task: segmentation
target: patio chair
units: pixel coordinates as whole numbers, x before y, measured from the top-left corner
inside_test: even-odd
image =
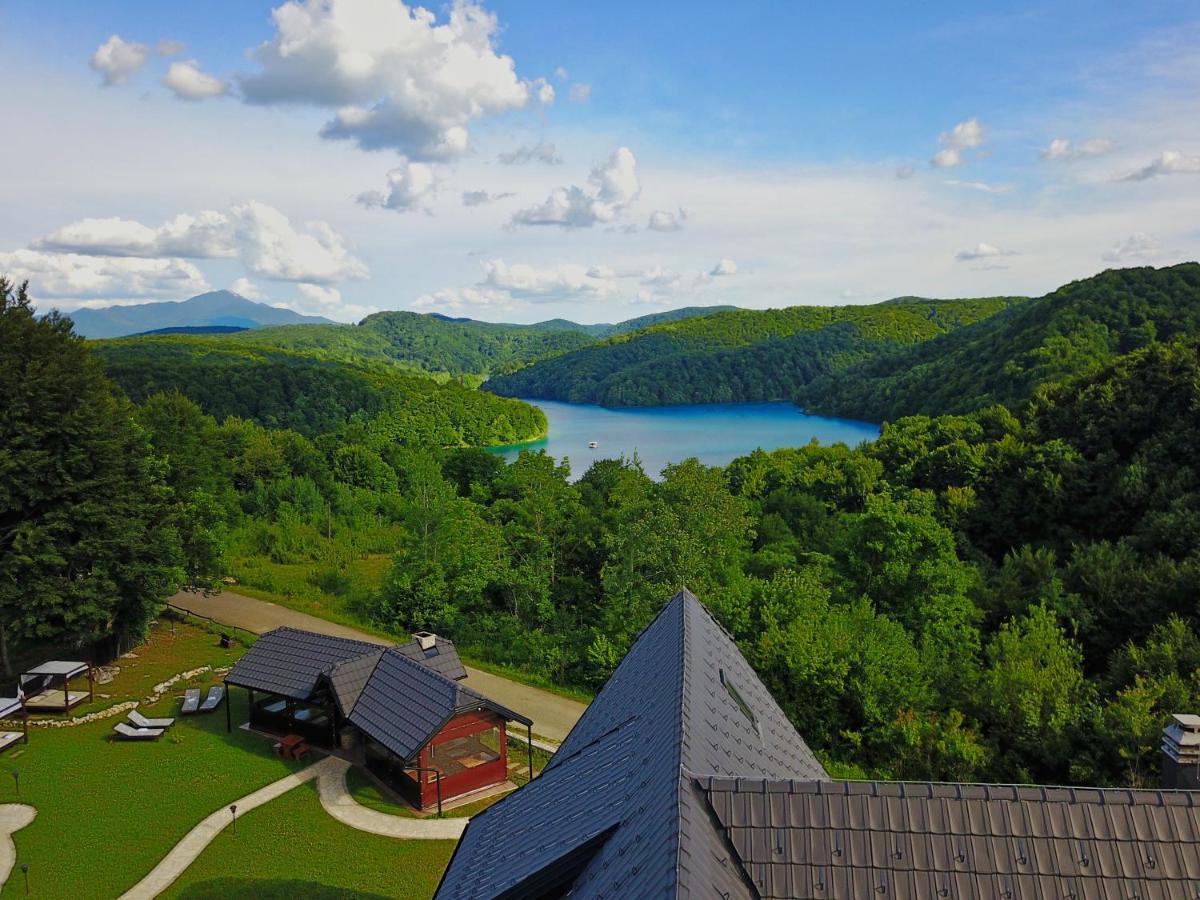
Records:
[[[200,706],[201,693],[199,689],[186,689],[183,702],[180,712],[185,715],[195,713]]]
[[[210,688],[207,696],[204,701],[199,707],[199,712],[203,713],[207,712],[211,712],[217,709],[224,697],[225,689],[223,686],[215,686]]]
[[[169,729],[174,723],[176,719],[172,717],[166,718],[147,718],[135,709],[128,712],[128,719],[136,728],[151,729]]]
[[[136,728],[122,722],[114,725],[114,730],[118,738],[124,740],[157,740],[165,733],[165,729],[159,728]]]

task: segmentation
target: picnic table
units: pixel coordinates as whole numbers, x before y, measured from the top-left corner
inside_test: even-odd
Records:
[[[285,757],[289,757],[295,759],[299,759],[308,752],[308,748],[302,735],[290,734],[279,739],[280,754]]]

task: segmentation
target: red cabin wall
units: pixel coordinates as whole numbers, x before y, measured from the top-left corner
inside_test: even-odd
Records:
[[[454,717],[441,729],[421,751],[418,764],[424,768],[436,768],[436,760],[431,761],[430,748],[454,739],[468,736],[494,728],[499,728],[499,759],[442,777],[441,790],[443,803],[452,798],[489,786],[502,783],[508,779],[506,721],[492,712],[470,712]],[[420,804],[422,809],[436,809],[438,800],[438,789],[436,781],[428,778],[429,772],[414,773],[420,776]]]

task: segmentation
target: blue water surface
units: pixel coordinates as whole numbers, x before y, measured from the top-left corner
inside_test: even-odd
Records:
[[[879,426],[865,422],[808,415],[789,402],[710,404],[703,405],[613,409],[592,405],[526,400],[544,410],[549,423],[549,435],[544,440],[492,449],[507,459],[515,459],[521,449],[545,450],[550,456],[569,459],[573,479],[582,476],[595,460],[638,455],[646,472],[656,478],[665,466],[694,456],[707,465],[723,465],[758,448],[766,450],[805,445],[814,439],[825,445],[841,442],[853,446],[879,437]],[[588,448],[590,440],[598,443],[597,448]]]

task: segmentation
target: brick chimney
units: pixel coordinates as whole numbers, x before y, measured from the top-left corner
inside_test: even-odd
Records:
[[[418,642],[419,646],[422,651],[428,651],[434,649],[436,645],[437,638],[436,634],[425,631],[413,633],[413,638]],[[1200,722],[1200,718],[1196,721]]]
[[[1163,733],[1161,786],[1165,789],[1200,790],[1200,716],[1192,714],[1175,714]]]

